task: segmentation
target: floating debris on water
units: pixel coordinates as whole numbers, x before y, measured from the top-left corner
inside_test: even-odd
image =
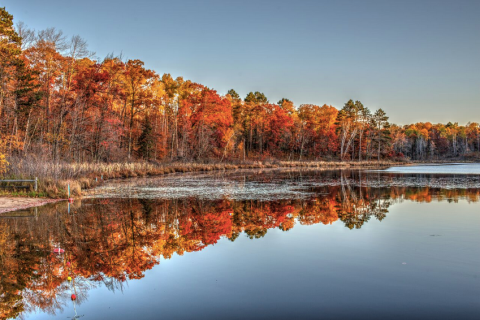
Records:
[[[198,173],[174,174],[166,176],[108,181],[103,185],[90,191],[87,197],[100,198],[117,198],[176,199],[192,197],[208,200],[222,199],[226,198],[236,200],[261,200],[265,201],[287,199],[305,199],[320,195],[328,195],[327,188],[337,186],[368,188],[415,187],[424,187],[444,189],[461,189],[480,188],[480,176],[467,175],[394,174],[387,172],[373,171],[342,171],[341,175],[339,171],[305,172],[299,171],[295,172],[278,170],[239,170],[230,172],[216,173]]]

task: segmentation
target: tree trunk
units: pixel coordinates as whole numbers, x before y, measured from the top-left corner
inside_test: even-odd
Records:
[[[361,155],[362,147],[362,143],[363,129],[361,133],[360,132],[359,141],[359,149],[358,147],[359,151],[358,149],[359,157],[359,163],[361,160]]]
[[[380,161],[380,157],[381,147],[381,141],[379,137],[378,146],[378,161]]]

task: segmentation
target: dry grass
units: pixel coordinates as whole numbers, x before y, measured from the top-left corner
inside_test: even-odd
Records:
[[[359,168],[377,168],[390,166],[399,163],[391,161],[373,161],[351,162],[329,161],[249,161],[233,163],[156,163],[139,162],[123,163],[55,163],[39,161],[27,161],[23,159],[14,159],[11,163],[8,174],[9,178],[24,179],[39,178],[39,195],[55,198],[66,198],[68,193],[68,185],[70,185],[71,197],[80,197],[83,190],[91,188],[108,179],[151,176],[161,175],[180,172],[200,172],[224,170],[273,168],[308,168],[312,169]]]

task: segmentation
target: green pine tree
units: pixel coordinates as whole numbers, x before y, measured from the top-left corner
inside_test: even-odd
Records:
[[[139,147],[138,154],[146,160],[152,159],[154,143],[153,130],[149,117],[147,115],[143,124],[143,130],[139,138]]]

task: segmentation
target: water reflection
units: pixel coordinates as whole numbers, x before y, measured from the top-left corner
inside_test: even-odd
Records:
[[[457,201],[462,198],[476,203],[480,196],[480,189],[450,189],[403,187],[379,188],[359,187],[345,181],[339,185],[317,187],[313,186],[310,191],[314,195],[307,199],[267,201],[251,200],[204,200],[197,198],[190,198],[167,200],[141,199],[93,199],[72,204],[59,203],[25,212],[14,213],[0,219],[0,318],[16,318],[25,312],[42,311],[53,315],[70,305],[71,294],[76,294],[76,303],[80,304],[87,299],[89,290],[102,284],[112,291],[123,290],[125,281],[129,279],[141,279],[146,271],[159,264],[161,258],[168,259],[174,255],[197,251],[214,244],[224,237],[232,241],[243,235],[253,239],[264,237],[269,229],[277,228],[287,232],[298,224],[303,225],[340,223],[351,229],[359,229],[372,218],[380,221],[388,217],[389,208],[397,203],[405,201],[429,202],[434,201]]]

